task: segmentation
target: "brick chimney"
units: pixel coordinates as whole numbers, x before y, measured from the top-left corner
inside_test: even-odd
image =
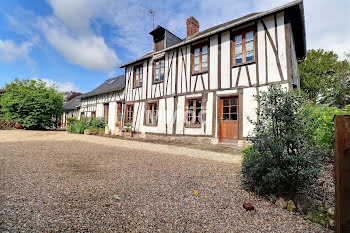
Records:
[[[191,18],[188,18],[186,22],[187,28],[187,38],[188,38],[193,35],[199,32],[199,22],[193,17],[189,17]]]

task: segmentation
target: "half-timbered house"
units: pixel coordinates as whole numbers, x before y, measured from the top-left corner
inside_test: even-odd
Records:
[[[81,102],[80,110],[80,114],[87,117],[103,117],[111,132],[114,132],[116,124],[121,124],[123,113],[124,88],[125,86],[125,75],[121,75],[107,80],[99,86],[93,90],[87,93],[80,96]]]
[[[210,138],[214,141],[230,141],[244,139],[253,131],[253,124],[249,121],[257,119],[256,111],[259,107],[259,103],[255,100],[254,96],[267,89],[269,85],[279,84],[288,91],[299,86],[298,60],[304,59],[306,53],[303,4],[302,0],[298,0],[282,6],[263,12],[251,14],[216,26],[203,31],[199,31],[199,22],[193,17],[187,19],[187,35],[186,39],[181,39],[163,27],[159,26],[149,33],[153,36],[153,51],[141,57],[120,67],[125,69],[126,83],[124,95],[125,101],[123,123],[132,123],[134,130],[143,135],[153,135],[190,136]]]

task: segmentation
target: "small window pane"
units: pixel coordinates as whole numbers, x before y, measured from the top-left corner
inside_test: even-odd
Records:
[[[228,106],[229,104],[229,99],[224,99],[223,102],[223,106]]]
[[[199,65],[199,56],[197,57],[195,57],[194,60],[194,65]]]
[[[229,107],[223,107],[223,113],[229,113]]]
[[[157,70],[158,68],[159,70],[159,62],[156,62],[155,66]]]
[[[237,111],[237,106],[231,106],[231,113],[236,113]]]
[[[231,120],[237,120],[237,114],[232,114],[231,118],[233,119]]]
[[[194,55],[197,56],[198,56],[200,52],[200,48],[196,48],[194,51]]]
[[[235,38],[235,44],[239,44],[242,43],[242,34],[238,35],[236,35]]]
[[[160,76],[160,80],[163,81],[164,80],[164,76],[163,72]]]
[[[223,114],[223,120],[229,120],[229,114]]]
[[[164,67],[164,60],[162,60],[161,63],[161,67]]]
[[[201,108],[201,100],[199,99],[200,100],[196,100],[196,108]]]
[[[194,66],[194,70],[195,72],[199,72],[199,64]]]
[[[251,32],[247,32],[245,35],[246,41],[251,40],[253,40],[253,31],[249,31]]]
[[[231,99],[231,105],[237,105],[237,100],[238,99],[235,98]]]
[[[202,55],[202,63],[206,63],[207,61],[207,54],[203,54],[205,55]]]
[[[207,70],[207,63],[205,62],[206,63],[202,63],[202,68],[203,72],[205,70]]]
[[[207,52],[207,46],[203,46],[202,49],[202,54],[206,54]]]

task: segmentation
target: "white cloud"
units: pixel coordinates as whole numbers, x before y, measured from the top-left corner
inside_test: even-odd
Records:
[[[43,79],[39,79],[46,83],[47,86],[50,87],[54,86],[58,88],[56,89],[61,92],[71,92],[69,91],[81,92],[81,91],[77,86],[77,85],[72,82],[69,81],[65,82],[60,82],[45,78]],[[34,80],[40,80],[37,78],[30,78]]]
[[[90,69],[105,71],[109,71],[115,68],[116,64],[120,61],[113,49],[110,48],[106,45],[103,37],[92,34],[76,35],[66,28],[64,24],[60,23],[56,18],[52,17],[39,22],[38,26],[49,43],[67,59],[71,63]]]
[[[30,51],[31,51],[34,45],[34,42],[30,41],[26,41],[21,43],[22,44],[17,44],[12,40],[1,40],[0,38],[0,60],[5,63],[8,63],[15,62],[20,59],[28,60],[29,58]]]

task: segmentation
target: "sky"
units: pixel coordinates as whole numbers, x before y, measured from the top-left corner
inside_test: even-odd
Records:
[[[129,0],[0,0],[0,88],[16,78],[23,79],[27,78],[42,79],[50,85],[55,84],[60,91],[73,91],[88,92],[95,88],[107,79],[124,73],[124,69],[117,68],[122,64],[135,59],[152,50],[152,36],[148,34],[153,28],[151,16],[147,13],[147,9],[153,9],[155,13],[155,25],[161,25],[181,38],[186,38],[186,19],[192,16],[200,22],[200,31],[224,22],[255,12],[265,11],[289,2],[291,0],[191,0],[183,1],[147,0],[141,1]],[[350,52],[350,0],[304,0],[307,49],[316,49],[320,48],[335,51],[343,60],[345,52]]]

